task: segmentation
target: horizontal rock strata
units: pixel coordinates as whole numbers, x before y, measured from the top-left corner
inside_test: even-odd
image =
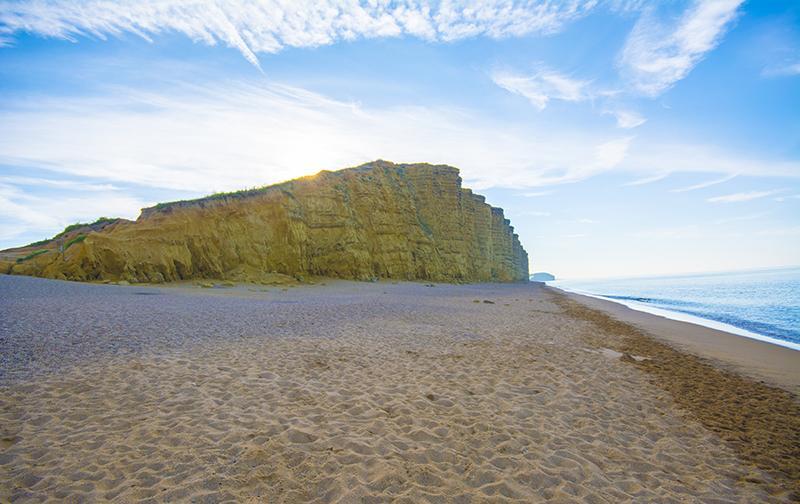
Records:
[[[98,231],[92,231],[66,249],[51,243],[44,252],[21,261],[5,261],[4,266],[8,273],[87,281],[163,282],[202,278],[256,281],[272,273],[300,276],[316,275],[354,279],[382,278],[441,281],[523,281],[528,279],[528,257],[504,212],[487,204],[484,197],[462,187],[458,169],[446,165],[396,164],[378,160],[359,167],[314,175],[259,189],[159,205],[143,210],[137,221],[119,221]]]

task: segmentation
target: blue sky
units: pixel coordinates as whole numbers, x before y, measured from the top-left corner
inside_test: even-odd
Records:
[[[401,162],[447,163],[461,168],[464,183],[506,210],[531,257],[533,271],[545,270],[566,278],[650,275],[800,264],[800,3],[791,1],[626,1],[520,2],[485,0],[481,2],[365,2],[334,0],[289,3],[230,0],[206,3],[146,0],[137,3],[57,0],[46,2],[0,1],[0,249],[51,236],[69,223],[104,216],[138,217],[139,209],[157,202],[265,184],[380,158]]]

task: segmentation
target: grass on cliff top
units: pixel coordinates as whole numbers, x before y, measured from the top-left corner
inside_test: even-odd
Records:
[[[28,260],[45,253],[49,251],[46,249],[41,249],[32,252],[25,256],[16,259],[16,263],[21,263]]]
[[[66,234],[74,230],[79,229],[85,227],[91,227],[100,224],[108,222],[116,221],[118,218],[100,217],[93,222],[89,223],[82,223],[80,222],[69,225],[61,232],[57,234],[54,238],[57,238]]]
[[[158,203],[152,207],[158,210],[165,209],[175,205],[188,204],[193,204],[202,202],[220,200],[230,198],[242,198],[256,195],[265,192],[275,186],[273,185],[267,185],[243,189],[241,190],[225,192],[216,192],[206,196],[194,199],[178,200],[167,202]]]
[[[48,244],[54,240],[59,238],[77,229],[96,226],[100,224],[117,221],[118,218],[101,217],[90,223],[82,223],[80,222],[71,224],[67,226],[60,232],[52,237],[30,243],[21,248],[27,248],[40,246]],[[78,241],[72,240],[65,245],[65,249],[73,244],[83,240],[85,236]]]
[[[87,235],[81,234],[76,237],[66,242],[64,246],[64,250],[66,250],[72,245],[84,241]]]
[[[42,240],[33,242],[28,244],[21,248],[27,248],[39,246],[44,245],[52,241],[52,238]]]
[[[286,181],[268,185],[260,186],[227,192],[216,192],[209,195],[198,198],[158,203],[151,208],[158,210],[163,210],[175,206],[195,204],[231,198],[243,198],[258,195],[296,181],[311,178],[317,177],[323,174],[340,173],[348,171],[359,171],[363,172],[378,168],[396,167],[401,169],[407,166],[406,164],[396,164],[382,160],[378,160],[357,166],[334,171],[322,170],[316,174],[297,178]],[[433,166],[447,166],[445,165],[430,165]]]

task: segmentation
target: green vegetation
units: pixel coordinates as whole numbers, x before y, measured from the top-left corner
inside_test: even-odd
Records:
[[[81,234],[76,237],[66,242],[64,246],[64,250],[68,249],[70,246],[76,243],[79,243],[85,240],[86,236],[87,235]]]
[[[175,206],[191,204],[196,204],[204,202],[227,199],[235,199],[248,197],[263,193],[275,186],[262,186],[227,192],[216,192],[201,198],[185,200],[179,200],[168,202],[157,203],[153,208],[160,210]]]
[[[85,227],[89,227],[108,222],[116,221],[116,218],[101,217],[93,222],[89,223],[80,223],[80,222],[69,225],[61,232],[57,234],[54,238],[62,236],[72,231]]]
[[[216,192],[200,198],[158,203],[149,208],[157,210],[163,210],[175,206],[187,206],[196,205],[217,200],[232,199],[241,199],[266,193],[273,190],[280,190],[292,187],[296,180],[291,180],[269,185],[260,186],[227,192]],[[380,163],[384,161],[379,160],[374,163],[368,163],[348,169],[355,170],[368,171],[374,168],[375,163]],[[329,175],[335,173],[327,170],[321,170],[319,173],[305,177],[301,177],[301,179],[308,179],[324,175]]]
[[[17,258],[15,262],[20,263],[28,260],[45,253],[49,251],[46,249],[39,249],[41,250],[34,251],[23,257]]]
[[[78,229],[90,225],[87,223],[75,223],[70,225],[66,226],[64,230],[56,235],[56,237],[58,237],[68,233],[76,229]]]
[[[430,237],[434,235],[432,229],[429,224],[420,218],[418,216],[418,221],[420,226],[425,234]]]
[[[65,229],[51,238],[37,241],[25,245],[24,248],[35,247],[45,245],[60,237],[65,235],[74,230],[86,227],[93,227],[104,223],[113,222],[119,220],[118,218],[101,217],[90,223],[82,223],[80,222],[68,225]],[[65,244],[65,249],[75,243],[82,241],[86,237],[81,235],[70,241]]]
[[[44,245],[50,242],[53,239],[46,239],[34,242],[33,242],[23,247],[24,248],[34,247]]]

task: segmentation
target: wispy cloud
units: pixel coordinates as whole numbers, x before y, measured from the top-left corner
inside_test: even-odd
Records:
[[[631,186],[637,186],[644,185],[656,182],[664,179],[670,175],[670,173],[657,173],[657,174],[634,180],[623,184],[624,187]]]
[[[523,196],[528,198],[537,197],[547,196],[548,195],[553,194],[554,191],[550,190],[545,190],[547,191],[539,191],[527,192],[522,194]]]
[[[796,61],[796,62],[780,64],[767,67],[762,72],[762,76],[767,77],[789,76],[800,75],[800,61]]]
[[[604,114],[613,115],[616,119],[618,127],[625,129],[630,129],[638,127],[646,122],[646,118],[637,112],[628,110],[618,109],[604,111]]]
[[[35,177],[4,175],[3,182],[11,185],[34,186],[38,188],[47,187],[75,190],[79,191],[96,192],[115,191],[120,189],[112,184],[102,183],[95,183],[79,181],[58,179]]]
[[[617,166],[624,160],[634,137],[624,137],[600,144],[595,149],[595,159],[597,166],[607,169]]]
[[[506,70],[495,70],[491,75],[492,81],[502,89],[525,98],[537,109],[541,111],[545,109],[551,101],[556,100],[574,103],[589,102],[593,105],[596,100],[603,102],[610,102],[622,91],[605,89],[596,85],[590,80],[583,80],[539,64],[533,72],[526,73]],[[646,122],[646,118],[638,112],[613,104],[602,109],[602,115],[610,115],[614,117],[619,128],[626,129],[636,128]]]
[[[715,203],[729,203],[744,202],[762,198],[776,194],[785,190],[779,188],[778,190],[762,191],[755,191],[735,193],[727,195],[713,197],[707,199],[708,202]]]
[[[713,186],[724,183],[733,179],[738,175],[736,174],[732,174],[721,178],[676,189],[672,189],[670,192],[676,193],[693,191]]]
[[[257,53],[274,53],[286,47],[312,47],[361,38],[396,37],[406,35],[434,41],[449,41],[480,36],[497,38],[557,32],[564,24],[584,15],[598,4],[593,0],[581,0],[565,2],[501,0],[428,2],[415,0],[399,0],[395,2],[347,0],[321,0],[310,2],[223,0],[204,2],[190,2],[179,0],[140,0],[133,2],[110,2],[106,0],[55,0],[47,1],[12,0],[3,2],[0,11],[0,44],[11,44],[14,36],[21,32],[73,40],[83,36],[104,38],[130,32],[148,40],[166,32],[181,33],[194,41],[212,45],[220,43],[236,49],[254,65],[258,65]]]
[[[573,127],[496,122],[472,115],[470,111],[418,106],[367,107],[353,102],[340,101],[300,88],[260,81],[216,83],[203,86],[182,85],[155,92],[115,88],[111,97],[35,97],[16,101],[13,107],[0,110],[0,164],[45,168],[64,174],[112,183],[129,183],[166,189],[201,192],[233,189],[281,181],[321,169],[342,168],[378,158],[399,161],[426,161],[452,164],[461,168],[465,181],[477,190],[493,186],[527,188],[577,181],[615,168],[625,157],[631,138],[615,138]]]
[[[11,240],[26,232],[40,232],[42,237],[61,229],[68,224],[78,221],[92,220],[102,215],[110,215],[132,218],[136,217],[142,207],[153,204],[122,193],[111,191],[98,191],[91,189],[72,187],[69,196],[54,198],[48,196],[33,194],[5,182],[0,185],[0,240]]]
[[[540,110],[545,109],[549,101],[554,99],[572,102],[577,102],[585,100],[591,96],[586,91],[590,82],[576,79],[553,70],[545,68],[541,68],[530,74],[522,74],[505,71],[495,71],[491,77],[495,84],[508,91],[526,98],[533,106]]]
[[[716,174],[723,176],[737,175],[744,176],[776,176],[796,178],[800,176],[800,162],[792,159],[784,160],[752,157],[745,153],[710,145],[687,143],[663,143],[642,141],[634,143],[628,153],[623,167],[649,172],[654,174],[665,174],[681,172],[690,172]]]
[[[653,9],[642,15],[629,35],[620,56],[620,65],[635,89],[646,95],[657,96],[685,77],[706,54],[717,46],[734,19],[743,0],[694,0],[689,8],[674,22],[659,19]]]
[[[778,202],[783,202],[789,200],[796,199],[800,199],[800,194],[796,194],[794,195],[777,197],[772,199]]]
[[[712,223],[715,225],[722,225],[731,223],[736,222],[740,222],[754,220],[759,219],[765,216],[769,215],[769,212],[762,212],[758,213],[740,216],[725,218],[716,220]]]
[[[459,109],[412,106],[370,107],[347,101],[339,101],[304,89],[262,80],[160,87],[158,92],[114,88],[113,94],[94,98],[33,96],[15,101],[13,107],[0,108],[0,165],[46,169],[55,176],[44,178],[74,180],[93,186],[134,184],[182,196],[251,187],[285,180],[324,169],[336,169],[379,158],[402,162],[424,161],[451,164],[460,168],[466,185],[478,190],[494,187],[508,187],[541,195],[552,190],[549,186],[577,182],[615,169],[635,175],[637,185],[661,179],[671,172],[693,171],[798,177],[799,163],[749,159],[738,154],[692,145],[656,145],[631,137],[614,138],[605,132],[586,131],[576,126],[496,121]],[[108,199],[108,212],[121,213],[138,207],[136,203]],[[35,210],[40,202],[15,198],[10,201]],[[75,219],[66,210],[56,214]],[[10,216],[20,209],[9,209]]]

